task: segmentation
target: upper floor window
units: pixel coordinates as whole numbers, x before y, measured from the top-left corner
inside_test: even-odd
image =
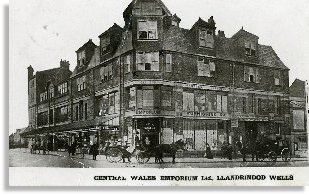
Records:
[[[78,60],[78,65],[80,66],[84,65],[86,61],[86,56],[85,51],[86,50],[82,51],[77,54]]]
[[[209,30],[201,29],[199,32],[199,45],[203,47],[214,48],[214,40],[213,31]]]
[[[279,70],[275,70],[274,73],[274,83],[276,86],[280,86],[282,83],[282,79],[281,72]]]
[[[64,83],[58,86],[58,92],[59,94],[63,94],[67,93],[68,88],[67,83],[67,82]]]
[[[53,98],[54,96],[54,86],[52,85],[50,85],[49,90],[49,98]]]
[[[253,42],[245,42],[245,47],[246,55],[248,55],[255,56],[256,54],[256,44]]]
[[[48,99],[47,92],[48,91],[45,92],[40,94],[40,100],[41,102],[47,100]]]
[[[131,57],[132,56],[128,55],[124,57],[123,58],[124,72],[125,73],[130,73],[131,71]]]
[[[172,72],[172,54],[166,54],[166,66],[165,69],[166,67],[166,72]]]
[[[84,77],[77,78],[77,91],[82,91],[86,89],[86,76],[82,76]]]
[[[138,52],[136,57],[137,63],[137,70],[142,71],[159,71],[159,52]]]
[[[260,83],[260,81],[259,68],[255,67],[251,67],[245,66],[244,71],[244,81],[247,82],[256,83]]]
[[[138,21],[138,39],[143,40],[151,40],[158,39],[157,30],[157,21],[148,21],[144,20],[142,21]]]
[[[211,60],[200,58],[199,57],[197,65],[198,71],[198,76],[213,77],[214,77],[215,69],[216,71],[215,64],[216,63],[209,61]]]
[[[108,50],[109,49],[110,41],[110,37],[108,36],[106,36],[102,38],[101,41],[101,49],[102,53]]]
[[[162,86],[161,89],[161,98],[162,96],[161,105],[164,107],[171,107],[172,105],[172,91],[173,91],[172,87]]]
[[[112,78],[113,72],[113,68],[112,64],[109,64],[109,65],[102,67],[101,66],[100,72],[100,76],[101,82],[105,82],[111,80]]]

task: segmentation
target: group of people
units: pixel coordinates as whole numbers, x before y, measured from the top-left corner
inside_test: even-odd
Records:
[[[89,150],[89,154],[92,154],[93,160],[97,160],[96,159],[99,153],[99,148],[97,143],[95,143],[91,145]],[[70,146],[68,143],[67,148],[67,149],[69,156],[74,156],[76,155],[76,151],[78,147],[78,145],[76,141],[74,141]],[[87,145],[83,145],[80,147],[83,158],[84,158],[85,154],[88,154],[88,149]]]

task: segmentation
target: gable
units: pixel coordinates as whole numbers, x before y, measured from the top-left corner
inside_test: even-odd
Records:
[[[158,15],[156,16],[166,15],[170,16],[172,15],[171,13],[163,3],[161,0],[135,0],[131,3],[133,4],[130,6],[132,9],[132,15],[142,16],[143,15]]]

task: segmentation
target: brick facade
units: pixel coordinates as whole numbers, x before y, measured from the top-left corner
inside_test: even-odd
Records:
[[[181,20],[176,14],[172,15],[160,0],[145,1],[139,0],[132,2],[124,12],[125,27],[121,27],[116,24],[100,35],[100,43],[98,47],[90,40],[77,50],[77,65],[72,73],[58,72],[63,76],[50,79],[55,86],[64,82],[68,82],[68,91],[64,97],[56,96],[43,102],[38,98],[49,80],[40,79],[40,71],[33,77],[33,69],[28,68],[29,78],[29,84],[34,78],[38,88],[29,88],[29,95],[35,92],[37,102],[29,102],[29,116],[34,107],[36,119],[40,110],[50,110],[62,104],[68,106],[68,112],[67,123],[58,125],[53,123],[39,126],[37,120],[29,120],[29,125],[35,124],[34,128],[36,133],[57,132],[79,132],[78,136],[93,134],[101,144],[108,139],[120,139],[123,143],[134,144],[137,136],[142,140],[149,139],[152,144],[169,143],[182,139],[186,141],[188,150],[203,151],[206,143],[210,144],[213,150],[219,150],[224,142],[229,142],[233,144],[237,141],[247,142],[252,133],[255,140],[261,134],[266,134],[270,136],[286,138],[290,136],[289,83],[289,69],[284,65],[271,46],[262,45],[258,43],[259,37],[242,29],[230,38],[225,37],[223,30],[217,33],[215,20],[212,16],[206,21],[200,18],[190,29],[184,29],[178,26]],[[45,74],[56,74],[49,70]]]

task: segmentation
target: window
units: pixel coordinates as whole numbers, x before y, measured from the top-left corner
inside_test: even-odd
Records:
[[[227,96],[226,94],[218,93],[217,94],[217,111],[220,112],[227,112]]]
[[[159,71],[159,52],[138,52],[137,55],[137,70],[142,71]]]
[[[217,95],[216,91],[206,91],[206,111],[211,112],[215,112],[217,109]]]
[[[214,77],[215,69],[216,71],[215,64],[216,63],[209,61],[211,60],[200,58],[199,58],[197,63],[198,75],[198,76],[213,77]]]
[[[85,64],[86,54],[85,56],[85,51],[82,51],[77,54],[78,60],[78,65],[81,66]]]
[[[162,86],[161,89],[161,94],[162,100],[161,105],[164,107],[171,107],[172,105],[172,89],[173,88],[169,87]]]
[[[194,111],[194,93],[192,92],[183,92],[183,110],[188,111]]]
[[[100,75],[101,81],[102,83],[108,81],[112,79],[113,75],[113,68],[112,64],[110,64],[106,66],[100,68]]]
[[[102,53],[103,53],[108,50],[109,50],[110,41],[110,37],[108,36],[104,36],[101,40],[101,49]]]
[[[246,114],[247,113],[246,109],[247,111],[247,98],[246,97],[242,97],[242,113]]]
[[[85,114],[85,116],[84,114],[86,120],[88,117],[88,104],[86,102],[84,106],[86,108],[84,110]]]
[[[174,20],[172,20],[172,26],[178,26],[178,22]]]
[[[64,107],[56,108],[55,111],[55,122],[58,123],[67,122],[68,120],[68,106],[62,106]]]
[[[50,85],[49,90],[49,98],[53,98],[54,96],[54,86],[52,85]]]
[[[172,55],[170,54],[166,54],[166,72],[172,72]]]
[[[78,104],[75,108],[75,120],[78,121],[79,117],[79,108]]]
[[[200,46],[204,47],[213,48],[214,48],[214,40],[213,33],[212,31],[203,29],[199,31],[199,42]]]
[[[276,86],[280,86],[282,81],[282,79],[281,72],[279,70],[275,70],[274,73],[274,83]]]
[[[47,100],[48,99],[47,92],[48,91],[41,93],[40,96],[40,100],[41,102]]]
[[[138,21],[138,39],[143,40],[149,40],[158,39],[157,32],[157,21]]]
[[[274,104],[275,109],[275,113],[276,115],[280,115],[281,100],[280,96],[275,96],[275,106]]]
[[[49,117],[48,111],[46,111],[44,112],[38,113],[38,117],[37,121],[39,127],[40,126],[48,125]]]
[[[246,55],[248,55],[255,56],[256,54],[256,43],[252,42],[245,42],[245,49],[246,53],[245,51]]]
[[[64,83],[58,86],[58,92],[59,94],[63,94],[67,93],[68,88],[67,83],[68,82]]]
[[[132,56],[128,55],[124,57],[123,58],[124,72],[125,73],[130,73],[131,71],[131,57]]]
[[[152,108],[158,108],[160,105],[160,92],[158,87],[154,86],[143,86],[143,87],[138,89],[137,92],[137,108],[147,108],[145,109]]]
[[[86,89],[86,76],[84,76],[77,79],[77,91],[82,91]]]
[[[109,115],[116,114],[120,112],[120,105],[119,92],[115,92],[113,93],[107,94],[103,96],[99,100],[99,116]]]
[[[254,113],[255,102],[254,98],[254,94],[249,94],[248,97],[248,101],[249,111],[250,113]]]
[[[245,66],[244,69],[244,81],[247,82],[256,83],[260,83],[260,81],[259,68],[255,67],[251,67]]]

